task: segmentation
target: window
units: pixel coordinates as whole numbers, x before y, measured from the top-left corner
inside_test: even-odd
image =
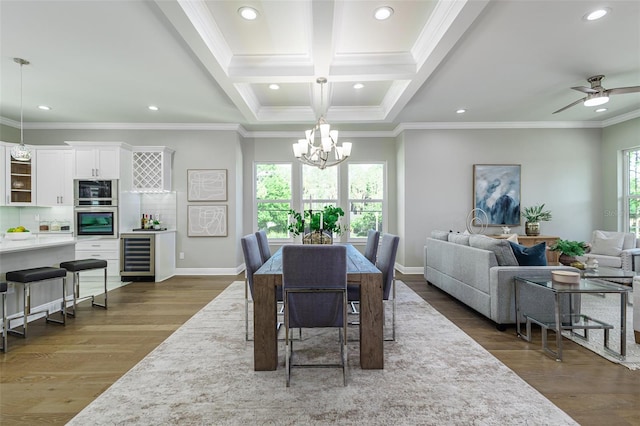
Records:
[[[368,230],[373,229],[383,232],[384,176],[384,166],[381,162],[377,164],[348,164],[349,188],[349,208],[350,238],[366,238]]]
[[[318,211],[329,205],[341,207],[346,212],[340,223],[350,229],[349,235],[342,235],[350,239],[365,239],[369,229],[385,230],[383,214],[386,210],[386,177],[385,162],[377,163],[351,163],[336,167],[331,167],[323,170],[298,163],[255,163],[255,197],[258,229],[266,230],[269,239],[286,239],[290,238],[287,228],[290,208],[298,212],[311,209]]]
[[[312,166],[303,165],[302,172],[303,181],[302,192],[303,209],[307,210],[311,209],[319,211],[327,205],[338,205],[338,167],[332,167],[322,170]]]
[[[289,236],[287,228],[288,212],[291,207],[292,192],[291,181],[291,164],[279,164],[270,163],[266,164],[256,164],[255,175],[256,188],[257,220],[258,229],[262,230],[266,230],[268,238],[288,238]]]
[[[625,158],[626,166],[624,176],[624,191],[625,227],[625,232],[635,233],[636,237],[640,237],[640,149],[625,151]]]

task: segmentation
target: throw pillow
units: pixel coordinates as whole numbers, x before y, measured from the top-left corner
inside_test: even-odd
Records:
[[[448,237],[449,233],[450,232],[446,231],[435,230],[431,232],[431,238],[437,239],[439,240],[448,241]]]
[[[496,239],[482,235],[471,235],[469,241],[469,245],[476,248],[493,251],[494,252],[499,266],[518,266],[517,260],[510,245],[509,241],[502,239]]]
[[[544,242],[538,244],[530,247],[523,246],[517,243],[509,242],[513,252],[520,266],[547,266],[546,249],[546,243]]]
[[[505,239],[508,241],[513,242],[517,244],[519,243],[518,238],[518,234],[514,234],[516,233],[512,234],[507,238]]]
[[[450,233],[448,236],[448,241],[454,243],[464,245],[469,245],[469,241],[470,235],[468,235],[457,233]]]
[[[611,256],[620,256],[624,242],[625,234],[623,233],[612,232],[594,231],[592,245],[590,253]]]

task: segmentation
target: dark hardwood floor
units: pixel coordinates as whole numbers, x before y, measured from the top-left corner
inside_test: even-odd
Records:
[[[77,318],[70,318],[65,327],[47,323],[42,319],[34,322],[27,340],[9,336],[9,352],[0,355],[0,425],[64,424],[156,347],[195,313],[212,300],[232,282],[244,279],[240,276],[175,277],[161,283],[133,283],[109,292],[109,309],[91,308],[88,301],[81,303]],[[499,333],[493,323],[436,288],[428,285],[421,275],[397,275],[402,280],[439,311],[530,384],[583,425],[640,425],[640,371],[632,371],[612,363],[571,342],[566,341],[564,362],[556,362],[541,351],[539,333],[532,344],[515,337],[515,326]]]

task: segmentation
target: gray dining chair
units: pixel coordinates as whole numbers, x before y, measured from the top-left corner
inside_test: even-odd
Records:
[[[382,235],[382,242],[380,246],[375,265],[382,273],[383,277],[383,301],[391,301],[392,305],[392,338],[384,340],[391,341],[395,341],[396,305],[395,265],[395,261],[399,242],[399,236],[386,233]],[[354,306],[360,302],[360,285],[348,285],[348,300],[352,308],[353,313],[359,314],[358,309]]]
[[[271,255],[271,251],[270,250],[267,236],[266,231],[262,230],[255,233],[258,243],[260,253],[263,263],[270,259]]]
[[[260,252],[257,238],[255,234],[250,234],[241,238],[241,242],[245,263],[245,340],[249,342],[249,302],[253,300],[254,288],[253,275],[263,264]],[[283,301],[282,292],[282,288],[279,286],[276,290],[277,301],[281,304]],[[278,322],[277,326],[278,328],[283,324]]]
[[[285,304],[285,358],[286,386],[290,387],[291,367],[341,367],[343,374],[343,386],[347,384],[348,357],[347,352],[347,301],[346,293],[347,281],[347,254],[345,245],[285,245],[282,249],[283,284]],[[289,337],[289,328],[339,328],[339,337],[341,362],[332,364],[292,364],[293,342]]]
[[[364,252],[364,256],[372,263],[375,264],[376,262],[377,254],[379,243],[380,232],[372,229],[368,231],[367,240]]]

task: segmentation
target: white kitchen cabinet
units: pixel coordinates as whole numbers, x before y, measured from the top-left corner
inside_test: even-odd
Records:
[[[18,161],[13,159],[10,154],[11,146],[8,145],[3,148],[5,157],[5,198],[5,205],[18,206],[31,206],[36,205],[36,186],[35,175],[36,157],[34,153],[30,161]]]
[[[74,151],[70,149],[36,149],[37,160],[36,175],[36,200],[38,206],[72,206],[74,197],[73,190],[73,169],[75,160]]]
[[[115,147],[83,147],[81,148],[76,148],[75,170],[74,177],[84,179],[92,178],[105,179],[119,179],[119,148]]]
[[[133,190],[139,192],[171,192],[171,168],[172,158],[174,151],[164,146],[137,146],[133,148]]]
[[[0,206],[6,205],[7,201],[6,194],[7,196],[6,185],[6,173],[0,173]],[[0,142],[0,164],[3,165],[3,170],[6,166],[5,157],[5,148],[4,143]]]
[[[77,241],[75,254],[76,260],[83,259],[99,259],[107,261],[107,276],[119,276],[119,269],[120,265],[119,258],[119,240],[114,237],[109,239],[92,239],[84,241]],[[83,272],[83,276],[103,276],[103,270],[95,270]]]

